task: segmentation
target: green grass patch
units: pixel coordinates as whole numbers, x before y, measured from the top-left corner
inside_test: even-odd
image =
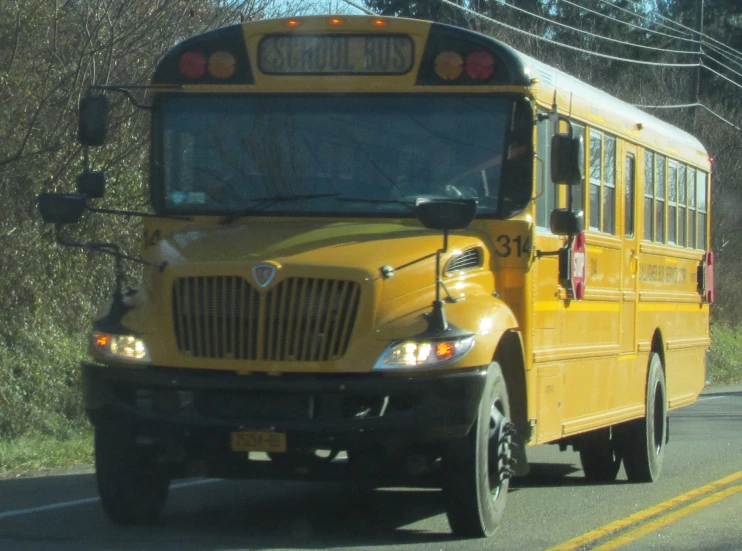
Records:
[[[710,380],[712,384],[730,384],[742,382],[742,328],[719,324],[713,324],[711,330],[712,343],[710,361]]]
[[[71,432],[64,437],[36,434],[26,435],[11,439],[0,439],[0,476],[19,474],[26,472],[74,466],[93,462],[93,441],[92,430],[77,430]]]

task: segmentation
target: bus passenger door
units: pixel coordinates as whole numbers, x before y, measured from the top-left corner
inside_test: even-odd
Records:
[[[621,203],[623,207],[623,227],[618,229],[623,235],[621,273],[621,293],[622,297],[620,319],[620,350],[623,361],[631,362],[635,359],[636,349],[636,333],[638,294],[637,289],[639,265],[639,239],[636,222],[637,218],[636,206],[637,202],[637,150],[635,146],[622,142],[623,145],[619,163],[621,172],[619,176],[623,191]]]

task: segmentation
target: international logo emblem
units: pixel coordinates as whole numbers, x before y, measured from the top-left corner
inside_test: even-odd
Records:
[[[276,274],[277,270],[276,266],[269,264],[257,264],[253,269],[253,275],[255,280],[260,287],[263,288],[270,284],[273,280]]]

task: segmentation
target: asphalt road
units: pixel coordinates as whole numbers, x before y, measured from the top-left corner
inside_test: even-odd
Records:
[[[552,550],[568,551],[578,549],[742,550],[742,386],[708,389],[696,404],[671,414],[671,435],[661,480],[653,484],[629,484],[622,471],[617,482],[610,484],[585,484],[576,454],[545,446],[530,449],[532,473],[511,486],[503,526],[494,539],[461,541],[452,538],[437,490],[378,490],[362,497],[337,484],[199,480],[185,481],[173,487],[163,519],[154,526],[130,529],[111,525],[102,514],[90,468],[23,478],[0,480],[0,550],[150,551],[291,549],[374,550]]]

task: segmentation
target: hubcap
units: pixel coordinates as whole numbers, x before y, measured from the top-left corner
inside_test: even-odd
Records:
[[[489,440],[488,444],[489,452],[488,462],[489,472],[490,491],[494,500],[500,495],[502,484],[513,476],[515,460],[512,455],[513,445],[513,437],[515,433],[515,426],[501,410],[501,404],[497,401],[491,405],[489,424]]]

